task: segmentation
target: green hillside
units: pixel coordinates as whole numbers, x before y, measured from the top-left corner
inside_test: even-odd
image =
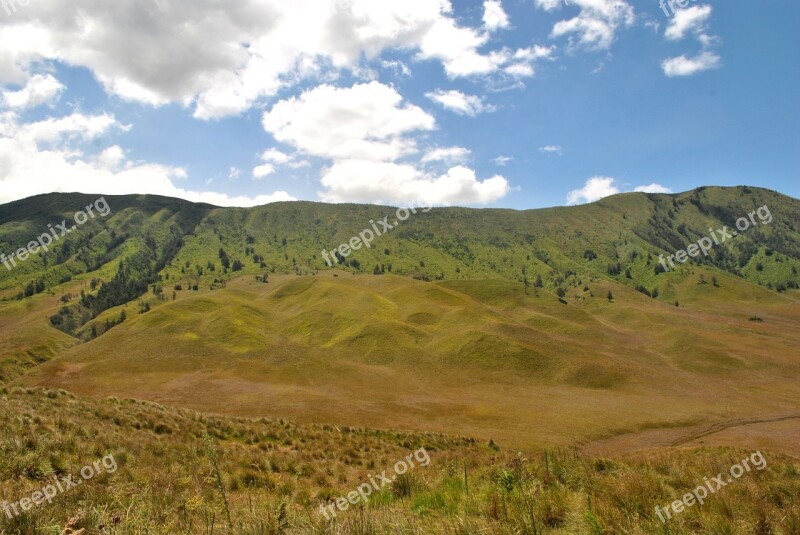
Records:
[[[613,279],[626,285],[651,289],[669,283],[669,274],[655,275],[658,254],[671,254],[725,226],[734,231],[736,220],[766,205],[771,221],[766,225],[755,215],[749,229],[682,267],[697,262],[736,274],[751,282],[783,290],[798,285],[800,201],[765,189],[741,187],[737,188],[704,188],[676,195],[632,193],[613,196],[589,205],[524,211],[439,208],[410,214],[405,222],[397,222],[394,208],[362,205],[332,205],[304,202],[278,203],[250,209],[220,208],[152,196],[106,197],[113,214],[80,227],[46,254],[40,254],[12,271],[0,270],[0,288],[12,296],[30,282],[43,278],[48,289],[67,278],[96,271],[113,276],[121,259],[131,262],[136,277],[162,276],[163,281],[191,281],[208,285],[231,277],[236,259],[242,263],[242,272],[308,273],[329,268],[321,255],[371,228],[385,217],[397,226],[347,257],[340,268],[367,273],[386,272],[429,279],[504,278],[534,284],[538,275],[546,287],[554,290],[573,274]],[[46,224],[57,222],[92,202],[97,196],[52,193],[0,206],[0,250],[13,251],[46,230]],[[230,267],[224,268],[219,249],[224,250]]]
[[[0,373],[7,382],[29,372],[24,381],[94,395],[124,395],[233,414],[282,414],[303,421],[450,431],[466,426],[483,438],[497,437],[521,444],[563,444],[652,427],[667,428],[741,416],[775,415],[798,406],[795,351],[800,317],[795,289],[800,201],[754,188],[706,188],[678,195],[623,194],[586,206],[527,211],[450,209],[417,210],[408,220],[330,270],[319,257],[395,209],[371,206],[283,203],[250,209],[226,209],[149,196],[106,197],[111,213],[77,228],[46,253],[38,253],[12,271],[0,270],[6,301],[0,303]],[[89,195],[46,195],[2,206],[0,213],[2,249],[8,251],[97,198]],[[708,258],[663,273],[656,257],[674,251],[764,205],[773,218],[714,248]],[[623,407],[636,407],[610,424],[603,417]],[[347,394],[361,396],[362,403],[336,407]],[[665,402],[675,407],[668,415],[658,409]],[[530,411],[543,412],[533,428]],[[24,291],[39,280],[44,290]],[[567,415],[576,428],[563,427]]]
[[[770,191],[743,188],[705,188],[677,195],[623,194],[584,206],[523,211],[450,208],[420,209],[393,229],[329,267],[322,257],[388,216],[392,225],[396,208],[296,202],[246,209],[221,208],[150,196],[105,197],[111,212],[91,220],[10,269],[0,268],[0,415],[5,433],[0,439],[0,491],[17,500],[45,482],[113,452],[121,466],[56,503],[15,518],[0,517],[2,533],[43,533],[433,533],[795,533],[799,527],[797,462],[783,455],[800,456],[800,361],[796,355],[800,339],[800,201]],[[96,200],[100,195],[52,194],[0,206],[0,251],[9,254]],[[423,446],[430,450],[432,464],[380,493],[371,503],[328,522],[317,509],[353,489],[365,476]],[[766,453],[770,469],[750,474],[726,493],[663,526],[654,513],[709,475],[725,469],[756,449]],[[748,229],[667,272],[659,261],[752,214]]]
[[[800,279],[800,201],[764,189],[744,188],[703,188],[678,195],[622,194],[585,206],[524,211],[440,208],[408,214],[408,219],[353,253],[334,267],[349,273],[375,275],[393,274],[425,281],[443,281],[500,279],[522,283],[528,291],[577,292],[590,280],[615,282],[671,304],[703,296],[707,289],[684,284],[698,266],[706,268],[703,282],[715,288],[723,272],[779,292],[796,288]],[[77,334],[83,341],[99,335],[120,322],[119,313],[108,312],[151,291],[164,300],[183,290],[220,289],[234,276],[309,275],[330,270],[322,256],[368,229],[384,227],[378,221],[395,222],[394,208],[359,205],[330,205],[303,202],[281,203],[249,209],[220,208],[153,196],[107,196],[109,216],[96,217],[10,270],[0,267],[0,297],[11,304],[0,307],[0,315],[17,316],[20,302],[39,294],[60,297],[59,307],[46,306],[52,325],[70,336],[66,339],[49,330],[35,342],[15,328],[14,335],[4,339],[0,359],[0,377],[10,378],[31,364],[51,357]],[[0,251],[10,254],[96,200],[98,196],[74,194],[43,195],[0,206]],[[761,207],[768,207],[769,224],[754,216],[755,227],[711,249],[710,253],[662,274],[658,255],[669,255],[726,225],[732,230],[736,220]],[[754,290],[737,284],[735,296],[729,287],[711,294],[735,299],[753,294]]]

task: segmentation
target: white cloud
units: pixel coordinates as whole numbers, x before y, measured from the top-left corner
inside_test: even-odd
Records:
[[[597,201],[597,200],[620,192],[618,188],[614,185],[615,179],[610,177],[596,176],[587,180],[583,188],[570,191],[567,196],[567,204],[571,205]]]
[[[127,130],[131,127],[118,123],[114,116],[109,114],[87,115],[76,112],[68,116],[47,119],[30,123],[18,124],[15,119],[13,123],[14,127],[9,132],[9,136],[34,143],[56,143],[68,140],[91,140],[107,133],[112,129]]]
[[[448,170],[444,175],[436,176],[425,175],[412,165],[389,162],[346,160],[334,164],[323,176],[322,185],[328,189],[319,194],[325,202],[369,202],[395,204],[417,202],[429,205],[456,205],[489,204],[507,195],[510,188],[505,178],[497,175],[482,181],[478,180],[473,170],[462,166],[456,166]]]
[[[0,95],[0,99],[5,107],[16,110],[23,110],[41,105],[50,103],[57,99],[65,88],[65,86],[50,74],[43,75],[38,74],[31,77],[27,82],[24,87],[17,91],[3,91]]]
[[[485,28],[490,31],[507,28],[511,25],[508,16],[504,10],[500,0],[484,0],[484,11],[483,20]]]
[[[84,155],[86,147],[113,130],[125,130],[125,126],[117,122],[111,114],[87,116],[78,113],[31,123],[20,123],[15,113],[0,114],[0,204],[47,192],[67,192],[102,193],[109,195],[136,194],[155,194],[226,206],[250,206],[283,200],[295,200],[288,193],[279,191],[269,195],[231,197],[220,193],[187,190],[174,185],[174,180],[184,180],[188,175],[183,168],[128,160],[122,148],[116,145],[110,146],[93,155]]]
[[[465,94],[457,90],[443,90],[439,89],[432,92],[428,92],[425,96],[447,109],[461,115],[475,116],[484,112],[491,112],[495,110],[494,106],[484,104],[483,98],[478,96]]]
[[[665,31],[665,37],[669,40],[678,40],[683,39],[689,33],[698,34],[704,31],[708,20],[712,12],[712,7],[709,5],[700,5],[676,10],[668,26]]]
[[[545,153],[556,154],[560,156],[563,154],[563,150],[561,146],[555,145],[545,145],[547,146],[540,147],[538,151]]]
[[[253,170],[253,177],[259,179],[274,173],[278,170],[276,169],[284,166],[295,170],[303,168],[311,167],[310,161],[304,160],[300,160],[296,159],[296,154],[288,154],[273,147],[266,150],[260,155],[260,159],[266,163],[256,166]]]
[[[467,159],[471,152],[470,150],[465,148],[455,146],[457,147],[438,148],[427,151],[421,159],[422,164],[434,161],[450,162],[451,163],[462,162]]]
[[[666,76],[671,77],[686,76],[690,76],[697,73],[720,67],[721,63],[721,57],[716,53],[709,51],[703,51],[696,56],[691,58],[684,55],[667,59],[662,62],[662,68]]]
[[[546,11],[553,11],[559,8],[563,4],[562,0],[534,0],[534,3],[537,7]]]
[[[702,44],[703,50],[693,57],[683,55],[666,59],[662,63],[662,68],[666,76],[670,77],[685,76],[690,76],[697,73],[716,68],[721,67],[721,57],[710,49],[719,42],[718,37],[707,34],[707,24],[713,9],[710,5],[700,5],[676,10],[664,34],[667,40],[675,41],[680,40],[688,35],[692,35]]]
[[[594,50],[604,50],[610,48],[620,27],[631,27],[635,21],[635,15],[633,7],[624,0],[570,0],[566,5],[576,5],[581,10],[575,17],[557,22],[552,29],[551,36],[556,38],[573,34],[577,35],[577,41],[570,40],[571,46],[579,46]],[[554,0],[536,0],[537,6],[548,11],[557,10],[563,3]]]
[[[602,176],[594,176],[586,181],[583,187],[569,192],[567,196],[567,204],[572,205],[593,202],[608,196],[620,193],[622,191],[617,187],[615,178]],[[658,193],[673,193],[670,189],[657,183],[653,183],[648,185],[635,187],[633,191],[637,192]]]
[[[264,151],[260,157],[263,161],[268,162],[272,162],[281,165],[286,164],[292,160],[291,156],[275,148],[271,148]]]
[[[503,57],[496,55],[481,54],[478,50],[488,42],[488,36],[470,28],[458,27],[452,19],[443,19],[436,22],[422,39],[418,59],[436,59],[442,62],[446,73],[451,78],[490,74],[498,69],[503,61]]]
[[[502,48],[491,50],[485,29],[460,26],[454,17],[450,0],[242,0],[232,3],[217,0],[174,0],[167,2],[73,0],[67,4],[54,0],[37,0],[0,23],[0,85],[25,83],[36,63],[54,61],[88,69],[111,95],[152,105],[179,103],[193,107],[195,117],[209,119],[239,114],[265,99],[310,78],[335,77],[342,71],[360,72],[367,61],[379,61],[382,52],[396,50],[415,52],[417,58],[439,61],[449,77],[501,75],[514,54]],[[498,0],[489,0],[489,24],[501,27],[505,24]]]
[[[305,92],[299,96],[278,102],[263,117],[263,127],[279,141],[289,144],[306,153],[326,158],[392,160],[416,152],[415,140],[405,135],[413,131],[434,129],[435,119],[417,106],[402,103],[402,96],[392,87],[376,82],[365,84],[357,84],[349,88],[339,88],[328,85],[323,85]]]
[[[656,193],[660,193],[665,194],[672,193],[672,190],[668,188],[657,183],[653,183],[645,186],[639,186],[634,189],[635,192]]]
[[[303,160],[293,160],[288,163],[287,164],[288,167],[292,169],[298,169],[311,167],[311,163],[309,161]]]
[[[125,160],[125,154],[123,149],[119,145],[114,145],[103,150],[95,157],[90,160],[98,168],[111,171],[118,171]]]
[[[276,168],[271,164],[267,163],[258,166],[253,169],[252,174],[254,178],[259,179],[274,173]]]
[[[508,73],[508,69],[516,65],[524,64],[530,66],[523,76],[531,76],[534,71],[532,63],[537,57],[526,58],[516,55],[522,50],[524,54],[525,49],[512,50],[506,47],[486,53],[480,51],[489,41],[489,32],[480,33],[475,29],[458,27],[452,19],[443,19],[436,22],[422,39],[417,59],[436,59],[442,62],[446,73],[451,78],[485,76],[501,73]],[[523,72],[520,66],[511,69],[512,72]]]
[[[237,180],[241,175],[241,170],[235,166],[231,166],[229,169],[228,178],[230,180]]]
[[[278,140],[306,154],[331,160],[331,165],[322,172],[320,197],[323,201],[336,202],[404,203],[425,201],[434,204],[485,204],[503,197],[509,189],[507,181],[500,175],[479,181],[473,170],[460,166],[452,167],[446,174],[439,176],[428,175],[417,165],[408,161],[399,162],[400,158],[408,159],[418,152],[415,136],[435,128],[435,119],[416,106],[406,103],[394,88],[376,81],[345,88],[323,85],[276,104],[263,117],[264,128]],[[420,164],[436,160],[444,161],[469,154],[465,148],[450,147],[443,149],[435,149],[422,156]]]
[[[381,60],[381,65],[384,69],[391,70],[395,75],[400,76],[411,76],[411,71],[409,67],[403,62],[398,60]]]
[[[501,166],[502,167],[506,166],[509,162],[513,160],[513,157],[511,157],[500,155],[492,160],[497,166]]]

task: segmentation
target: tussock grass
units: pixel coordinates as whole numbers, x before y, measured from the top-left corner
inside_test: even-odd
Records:
[[[711,475],[724,471],[750,453],[729,449],[658,452],[619,459],[579,457],[573,449],[545,450],[528,456],[483,445],[470,439],[427,433],[408,433],[315,425],[300,426],[281,420],[218,417],[134,400],[86,400],[64,391],[16,388],[0,390],[0,495],[13,502],[41,487],[49,477],[71,473],[111,452],[120,469],[96,478],[15,519],[0,518],[1,534],[60,534],[67,524],[75,533],[232,534],[303,534],[316,535],[393,533],[413,535],[668,533],[795,534],[800,523],[800,461],[767,452],[768,469],[751,472],[724,488],[700,507],[695,505],[663,526],[654,513],[655,506],[671,503]],[[318,507],[355,489],[369,474],[380,473],[419,447],[426,447],[432,461],[428,467],[416,467],[370,499],[327,522]]]

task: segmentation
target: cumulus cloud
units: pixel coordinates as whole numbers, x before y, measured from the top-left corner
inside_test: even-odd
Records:
[[[608,196],[620,193],[621,191],[616,184],[616,179],[604,176],[594,176],[587,180],[582,188],[576,189],[568,192],[567,199],[567,205],[573,205],[594,202]],[[657,183],[653,183],[649,185],[636,187],[633,191],[637,192],[658,193],[672,193],[670,189]]]
[[[693,57],[683,55],[666,59],[662,63],[662,69],[666,76],[671,77],[690,76],[708,70],[717,68],[721,66],[721,56],[712,50],[718,42],[718,37],[707,34],[707,24],[712,12],[712,7],[708,5],[700,5],[676,10],[664,34],[667,40],[676,41],[683,39],[689,35],[694,36],[702,46],[702,50]]]
[[[634,189],[635,192],[656,193],[667,194],[672,193],[671,189],[657,183],[653,183],[643,186],[639,186]]]
[[[122,125],[110,114],[85,115],[79,112],[75,112],[67,116],[42,120],[29,123],[18,123],[13,115],[7,126],[7,136],[36,144],[47,143],[57,143],[69,140],[88,140],[96,138],[108,132],[113,129],[128,130],[130,126]]]
[[[65,86],[50,74],[38,74],[31,77],[27,82],[24,87],[17,91],[12,91],[8,90],[0,92],[0,100],[3,106],[15,110],[23,110],[50,103],[56,100],[65,88]]]
[[[267,163],[255,167],[252,172],[253,178],[259,179],[274,173],[275,169],[274,165]]]
[[[450,162],[450,163],[461,162],[467,159],[471,152],[470,150],[462,147],[447,147],[445,148],[437,148],[429,150],[425,153],[421,160],[422,163],[426,163],[435,161]]]
[[[510,22],[508,16],[504,10],[500,0],[484,0],[484,13],[483,18],[484,26],[487,30],[492,31],[510,27]]]
[[[278,164],[286,164],[292,160],[291,156],[275,148],[271,148],[264,151],[261,156],[261,159],[266,162],[272,162]]]
[[[251,108],[254,104],[304,80],[325,75],[334,76],[344,70],[359,72],[364,61],[376,60],[385,50],[414,50],[418,59],[439,61],[449,77],[488,76],[516,64],[513,51],[488,49],[487,30],[460,26],[453,16],[450,0],[349,0],[341,3],[328,0],[243,0],[232,3],[221,0],[175,0],[168,2],[142,2],[138,0],[118,0],[110,5],[90,0],[72,0],[68,6],[56,0],[36,0],[0,24],[0,84],[22,84],[31,78],[33,66],[42,61],[59,61],[91,71],[109,94],[155,106],[173,102],[193,106],[195,118],[209,119],[239,114]],[[499,0],[487,0],[486,27],[501,28],[508,22]]]
[[[27,123],[21,121],[15,113],[0,114],[0,204],[46,192],[69,192],[102,193],[112,195],[147,193],[181,198],[196,202],[204,202],[225,206],[250,206],[282,200],[295,200],[288,193],[280,191],[270,195],[260,195],[256,197],[230,196],[221,193],[194,191],[177,187],[173,182],[187,178],[184,168],[129,160],[120,146],[114,144],[95,153],[86,153],[101,137],[114,131],[125,131],[127,127],[108,114],[86,115],[76,112],[68,116]]]
[[[546,11],[553,11],[559,8],[563,4],[562,0],[534,0],[534,3],[537,7]]]
[[[445,174],[438,176],[428,176],[412,165],[392,162],[347,160],[334,164],[323,176],[322,183],[328,190],[319,193],[325,202],[371,202],[396,205],[412,202],[417,202],[432,205],[456,205],[489,204],[507,195],[510,188],[505,178],[497,175],[482,181],[478,180],[474,171],[463,166],[452,167]]]
[[[403,97],[392,87],[375,81],[343,88],[325,85],[308,90],[300,95],[276,103],[263,117],[263,127],[278,140],[305,154],[331,160],[331,165],[322,171],[321,184],[325,189],[318,194],[322,200],[332,202],[402,203],[424,201],[434,204],[485,204],[503,197],[510,187],[504,177],[496,176],[482,181],[468,168],[457,165],[441,176],[429,175],[413,162],[397,160],[410,158],[418,153],[416,135],[432,130],[436,127],[434,118],[415,105],[403,102]],[[468,151],[460,146],[431,150],[421,157],[420,163],[465,157]]]
[[[570,191],[567,196],[567,204],[571,205],[597,201],[602,198],[619,193],[619,189],[614,185],[615,179],[610,177],[596,176],[587,180],[583,188]]]
[[[676,10],[664,34],[668,40],[678,40],[682,39],[688,34],[698,34],[704,31],[708,20],[712,12],[712,7],[709,5],[701,5]]]
[[[688,57],[684,55],[667,59],[662,62],[662,69],[666,76],[671,77],[675,77],[690,76],[708,70],[717,68],[721,66],[721,57],[717,54],[711,51],[703,51],[693,57]]]
[[[495,111],[496,107],[484,104],[482,96],[468,95],[457,90],[443,90],[439,89],[433,92],[429,92],[424,95],[446,109],[461,115],[475,116],[481,113]]]
[[[263,117],[263,127],[278,140],[311,155],[329,158],[371,159],[392,160],[416,151],[416,140],[404,134],[419,130],[432,130],[435,124],[434,118],[417,106],[402,103],[402,96],[392,87],[376,82],[357,84],[349,88],[339,88],[329,85],[323,85],[307,91],[299,96],[278,102]]]
[[[574,5],[579,8],[579,12],[575,17],[557,22],[552,29],[551,36],[555,38],[567,36],[571,36],[570,45],[574,47],[578,46],[592,50],[607,50],[615,40],[617,31],[622,27],[629,27],[633,25],[636,19],[633,7],[625,0],[572,0],[568,3],[554,0],[536,0],[536,5],[544,10],[553,11],[564,5]]]

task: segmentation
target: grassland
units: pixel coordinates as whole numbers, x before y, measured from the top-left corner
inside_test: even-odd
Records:
[[[796,534],[800,528],[800,461],[774,453],[764,453],[767,469],[748,472],[716,493],[700,507],[696,505],[662,524],[655,512],[719,472],[725,472],[752,452],[728,448],[663,451],[618,458],[584,457],[569,449],[541,450],[524,454],[492,444],[429,433],[404,433],[319,425],[301,426],[282,420],[229,418],[180,410],[145,402],[113,398],[102,400],[79,399],[65,391],[14,388],[0,391],[0,449],[0,496],[13,502],[41,488],[56,476],[64,477],[110,453],[119,469],[95,478],[18,517],[0,519],[2,533],[46,534],[63,533],[168,534],[358,534],[393,533],[415,535],[474,534],[599,534],[603,533],[656,534]],[[432,460],[427,467],[417,467],[359,505],[327,521],[320,511],[320,506],[347,494],[416,449],[424,447]]]
[[[113,214],[80,228],[47,254],[39,253],[13,271],[0,270],[0,379],[4,409],[0,490],[16,499],[49,475],[66,473],[113,451],[122,467],[38,512],[0,525],[8,533],[59,533],[72,517],[71,530],[109,533],[749,533],[798,533],[800,433],[800,291],[800,202],[763,189],[703,188],[677,195],[625,194],[580,207],[528,211],[443,209],[418,214],[330,270],[319,256],[395,210],[385,207],[285,202],[252,209],[225,209],[150,196],[106,197]],[[0,251],[10,251],[98,197],[68,194],[41,196],[0,207]],[[331,525],[315,512],[321,503],[354,489],[369,470],[381,470],[424,444],[435,462]],[[665,526],[652,515],[656,504],[664,505],[760,448],[771,465]],[[666,274],[657,270],[657,255],[671,253],[765,204],[775,219]],[[211,457],[216,457],[223,486],[218,487]]]
[[[274,276],[267,285],[245,276],[230,280],[224,289],[178,292],[175,302],[148,297],[152,310],[141,315],[130,305],[128,319],[99,338],[70,348],[30,371],[20,382],[27,385],[66,389],[85,396],[123,396],[232,415],[288,417],[303,423],[321,423],[457,433],[465,429],[482,440],[494,439],[515,446],[568,446],[654,429],[690,433],[695,427],[736,418],[768,418],[800,414],[800,363],[797,359],[800,308],[791,293],[777,294],[720,273],[717,286],[699,284],[701,272],[686,275],[677,290],[686,297],[678,308],[612,282],[591,279],[571,289],[563,300],[545,290],[526,289],[521,284],[502,280],[425,282],[402,277],[327,273],[314,276]],[[725,296],[726,308],[719,310],[708,293]],[[757,314],[763,322],[748,321]]]

